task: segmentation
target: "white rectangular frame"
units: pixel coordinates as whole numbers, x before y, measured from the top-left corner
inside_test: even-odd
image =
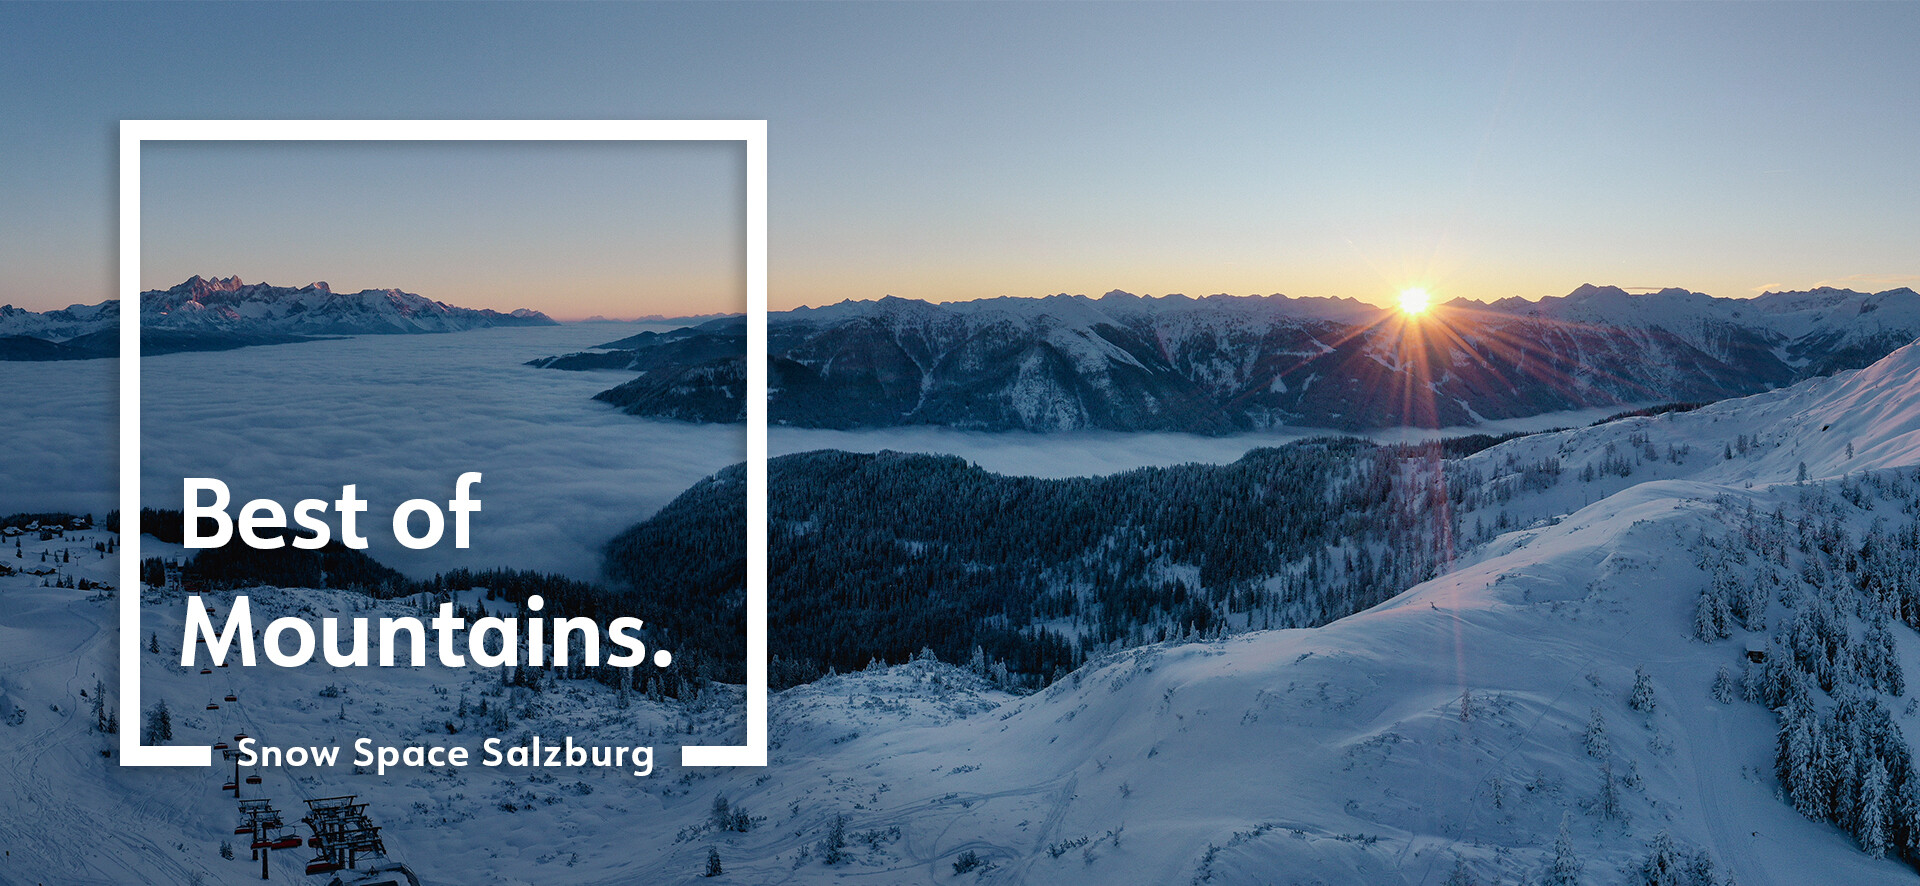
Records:
[[[150,746],[141,743],[140,634],[140,489],[141,485],[140,334],[140,160],[143,141],[579,141],[742,141],[746,146],[747,418],[747,574],[746,745],[681,747],[683,766],[765,766],[767,762],[767,597],[768,557],[767,514],[767,125],[765,120],[372,120],[350,121],[246,120],[123,120],[120,124],[119,237],[119,349],[119,492],[121,545],[119,557],[120,757],[121,766],[211,766],[210,746]]]

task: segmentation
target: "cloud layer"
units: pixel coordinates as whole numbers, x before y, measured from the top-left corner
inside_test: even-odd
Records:
[[[1323,435],[1354,435],[1344,431],[1289,427],[1225,436],[1205,436],[1177,433],[1090,431],[1052,433],[963,431],[938,427],[920,426],[865,430],[773,428],[768,442],[771,456],[823,449],[869,452],[887,450],[955,454],[996,473],[1052,478],[1104,475],[1141,467],[1191,463],[1224,464],[1234,462],[1251,450]],[[1583,426],[1631,406],[1614,406],[1545,414],[1466,427],[1434,429],[1392,428],[1360,434],[1381,443],[1413,442],[1472,434],[1494,434]]]
[[[117,359],[37,363],[19,362],[0,363],[0,514],[36,511],[65,511],[103,515],[117,507]]]
[[[151,358],[143,366],[143,500],[150,506],[178,507],[183,476],[211,476],[229,484],[237,507],[248,499],[338,498],[341,486],[352,483],[371,509],[359,521],[376,557],[415,576],[455,567],[507,566],[596,578],[601,544],[625,527],[646,518],[697,480],[746,456],[744,427],[645,420],[627,416],[589,398],[627,376],[532,369],[520,364],[533,357],[578,350],[649,327],[642,324],[579,324],[548,328],[485,330],[445,335],[383,336]],[[63,510],[104,514],[117,506],[116,360],[6,364],[0,390],[0,512]],[[775,428],[769,443],[773,455],[824,448],[942,452],[960,455],[994,472],[1049,477],[1103,474],[1149,465],[1233,461],[1255,446],[1274,445],[1320,432],[1292,429],[1228,437],[1094,432],[1051,435],[971,432],[929,427],[858,431]],[[410,552],[393,541],[388,519],[398,504],[414,497],[446,502],[458,474],[482,471],[470,550],[454,550],[450,536],[434,549]],[[1599,414],[1544,416],[1477,429],[1488,432],[1587,423]],[[1388,432],[1393,439],[1450,432]]]
[[[638,420],[589,399],[610,383],[609,376],[533,369],[520,364],[533,357],[583,348],[608,339],[610,326],[598,325],[488,330],[443,335],[380,336],[213,353],[167,355],[150,361],[144,372],[143,498],[153,502],[179,502],[181,477],[214,476],[230,485],[236,503],[262,496],[288,504],[305,496],[333,500],[348,483],[371,505],[360,526],[376,557],[414,575],[457,566],[510,566],[593,578],[599,569],[598,546],[626,526],[649,515],[693,482],[746,456],[742,428]],[[394,542],[388,520],[399,503],[417,497],[445,503],[460,472],[481,471],[485,478],[475,491],[484,509],[473,517],[471,549],[454,549],[451,534],[432,550],[410,552]]]

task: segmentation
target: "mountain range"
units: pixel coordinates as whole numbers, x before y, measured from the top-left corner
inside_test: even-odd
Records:
[[[451,305],[397,289],[370,289],[352,293],[336,293],[323,281],[296,288],[244,282],[236,276],[211,279],[195,276],[166,290],[145,290],[141,295],[142,347],[146,355],[195,350],[217,350],[343,335],[440,333],[492,327],[554,325],[555,321],[540,312],[524,308],[505,313]],[[110,301],[39,313],[0,305],[0,360],[82,359],[117,356],[118,301]]]
[[[1709,401],[1758,392],[1869,363],[1920,336],[1920,295],[1907,287],[1874,293],[1828,288],[1731,300],[1675,288],[1640,294],[1587,284],[1560,298],[1451,301],[1415,318],[1349,299],[1272,296],[1144,297],[1116,291],[1097,298],[1063,295],[936,304],[892,297],[783,312],[770,316],[771,418],[777,424],[832,428],[940,425],[966,429],[1052,431],[1087,429],[1177,431],[1218,434],[1288,425],[1351,430],[1395,426],[1446,427],[1581,408]],[[655,378],[608,390],[597,397],[634,414],[684,418],[719,415],[744,421],[744,372],[698,364],[744,360],[744,320],[734,318],[607,343],[594,351],[533,360],[546,368],[639,371]]]

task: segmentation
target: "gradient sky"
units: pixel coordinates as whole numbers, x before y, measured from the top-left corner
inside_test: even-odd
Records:
[[[115,270],[115,132],[121,118],[741,118],[769,120],[772,302],[775,309],[890,294],[939,300],[1064,292],[1290,293],[1388,301],[1400,287],[1424,283],[1443,298],[1559,295],[1583,282],[1684,287],[1730,297],[1831,283],[1872,290],[1920,283],[1920,73],[1920,7],[1913,4],[1163,5],[35,5],[3,4],[0,19],[0,300],[39,310],[112,296]],[[623,275],[696,262],[684,249],[596,262],[599,229],[668,237],[660,216],[633,210],[701,196],[657,156],[608,167],[610,198],[585,200],[569,225],[513,232],[514,251],[459,254],[487,222],[369,187],[349,201],[323,156],[283,180],[219,181],[218,165],[181,157],[174,194],[184,206],[254,205],[253,233],[277,227],[276,210],[339,236],[325,252],[309,237],[181,237],[142,276],[198,272],[296,284],[324,278],[339,288],[395,286],[456,303],[515,308],[478,295],[479,278],[560,317],[735,310],[737,294],[679,300],[664,290],[737,293],[738,281],[639,283]],[[552,210],[546,187],[591,189],[593,163],[532,164],[501,199]],[[358,250],[351,216],[411,216],[418,237]],[[274,158],[236,160],[265,171]],[[576,269],[559,288],[554,267]]]

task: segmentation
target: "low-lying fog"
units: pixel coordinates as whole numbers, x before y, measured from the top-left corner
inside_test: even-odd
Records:
[[[374,556],[413,575],[456,567],[507,566],[595,578],[600,545],[625,527],[648,516],[703,476],[745,458],[744,427],[648,420],[624,415],[589,398],[629,377],[621,373],[538,370],[521,364],[535,357],[580,350],[657,325],[595,323],[433,335],[393,335],[148,358],[143,365],[143,501],[150,507],[179,507],[181,477],[215,477],[233,489],[232,511],[249,498],[334,500],[349,482],[371,508],[359,521]],[[5,364],[0,404],[0,513],[58,509],[102,515],[116,507],[116,360]],[[1291,428],[1219,438],[1169,433],[994,433],[911,427],[853,431],[776,428],[769,434],[772,455],[820,449],[925,451],[957,454],[995,472],[1048,477],[1100,474],[1153,465],[1232,462],[1249,450],[1326,432]],[[482,471],[470,550],[455,550],[450,535],[431,551],[408,551],[393,540],[387,520],[404,499],[448,500],[457,474]],[[1598,409],[1443,431],[1393,430],[1370,435],[1387,441],[1585,424],[1616,410]]]

